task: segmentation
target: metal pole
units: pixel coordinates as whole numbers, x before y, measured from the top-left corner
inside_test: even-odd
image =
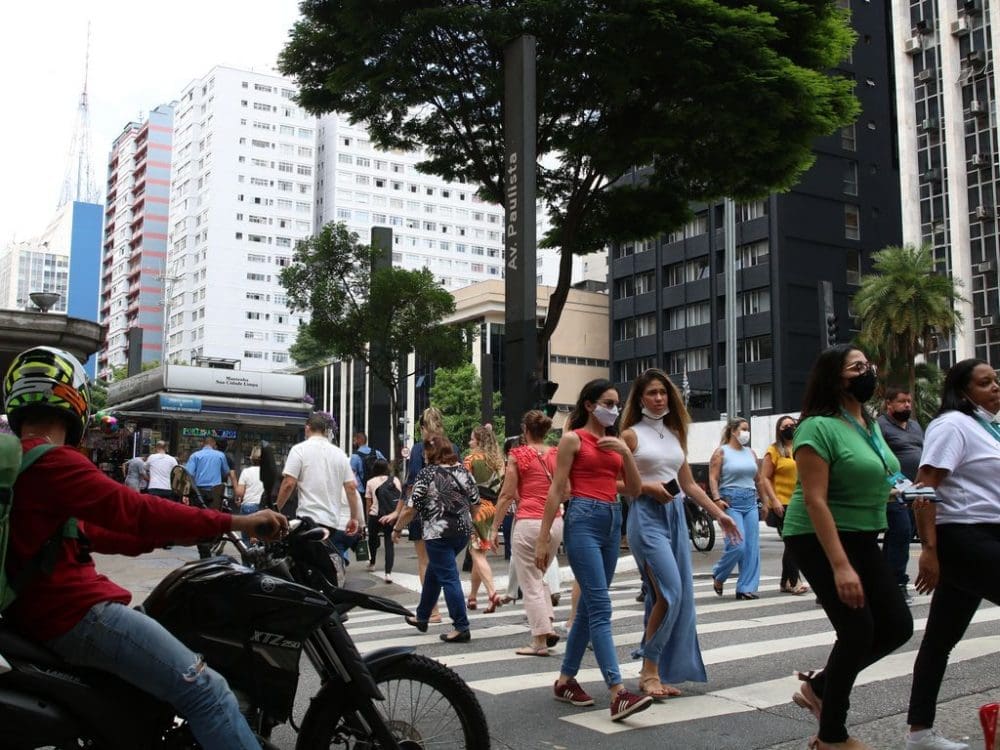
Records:
[[[516,430],[522,416],[529,404],[528,383],[532,373],[541,376],[537,362],[536,237],[535,214],[536,186],[536,41],[533,36],[523,35],[509,42],[504,48],[504,121],[505,137],[503,175],[505,219],[505,333],[503,369],[505,374],[503,386],[504,412],[508,430]]]
[[[737,360],[737,295],[736,272],[735,202],[730,198],[724,198],[724,218],[723,219],[725,244],[724,261],[725,295],[726,381],[726,410],[729,418],[733,418],[739,414],[737,380],[738,365]]]

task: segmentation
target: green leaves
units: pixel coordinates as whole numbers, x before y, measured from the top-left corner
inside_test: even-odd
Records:
[[[278,64],[282,72],[298,79],[301,105],[313,113],[337,111],[366,126],[379,148],[426,149],[425,172],[477,185],[480,197],[501,204],[504,131],[502,48],[522,32],[537,38],[537,138],[539,198],[551,216],[552,230],[542,242],[572,254],[588,254],[614,241],[645,238],[684,224],[690,202],[729,196],[745,200],[790,187],[811,164],[814,140],[851,122],[859,112],[852,81],[829,72],[848,53],[854,39],[844,13],[827,0],[615,0],[306,0]],[[542,352],[561,314],[572,266],[565,264],[538,344]],[[644,167],[643,178],[624,191],[617,186],[637,167]]]
[[[473,364],[469,362],[453,368],[437,368],[434,374],[434,384],[430,390],[431,403],[441,411],[446,435],[460,447],[465,445],[469,438],[473,429],[481,423],[481,410],[482,389],[481,380]]]
[[[852,300],[862,324],[862,339],[868,355],[878,361],[886,373],[887,382],[905,384],[913,392],[915,379],[914,360],[918,354],[928,355],[935,346],[935,338],[950,335],[963,320],[955,305],[963,300],[958,290],[960,283],[949,275],[937,272],[931,247],[889,246],[874,254],[874,273],[862,278],[860,288]]]

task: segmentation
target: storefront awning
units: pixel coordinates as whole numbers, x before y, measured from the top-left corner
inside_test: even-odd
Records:
[[[209,394],[160,392],[155,394],[134,399],[110,406],[108,410],[119,416],[138,420],[145,419],[165,419],[195,423],[230,424],[253,426],[301,426],[313,410],[311,404],[268,399],[226,397]]]

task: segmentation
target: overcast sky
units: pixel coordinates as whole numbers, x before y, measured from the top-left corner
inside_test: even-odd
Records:
[[[100,189],[106,182],[106,161],[112,142],[128,122],[145,116],[152,107],[176,98],[185,85],[218,63],[272,73],[278,55],[297,16],[297,0],[179,0],[150,4],[117,0],[37,0],[33,2],[6,2],[0,20],[0,70],[5,71],[2,88],[4,105],[0,131],[0,244],[37,235],[50,220],[59,198],[82,86],[88,19],[91,24],[89,86],[91,159]]]

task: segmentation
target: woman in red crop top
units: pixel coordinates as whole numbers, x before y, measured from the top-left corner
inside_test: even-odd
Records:
[[[536,545],[536,565],[543,572],[549,564],[551,527],[569,481],[570,498],[564,518],[564,543],[571,568],[581,591],[575,619],[568,635],[566,650],[554,691],[556,700],[579,706],[592,706],[594,702],[575,679],[588,642],[593,644],[594,652],[611,695],[610,714],[614,722],[651,706],[652,698],[633,694],[624,689],[611,632],[611,604],[609,588],[617,563],[621,533],[621,510],[617,498],[617,482],[621,480],[626,494],[637,495],[641,488],[641,480],[631,452],[621,439],[607,434],[618,418],[619,394],[611,382],[600,378],[584,386],[558,448],[556,467],[548,495]]]

